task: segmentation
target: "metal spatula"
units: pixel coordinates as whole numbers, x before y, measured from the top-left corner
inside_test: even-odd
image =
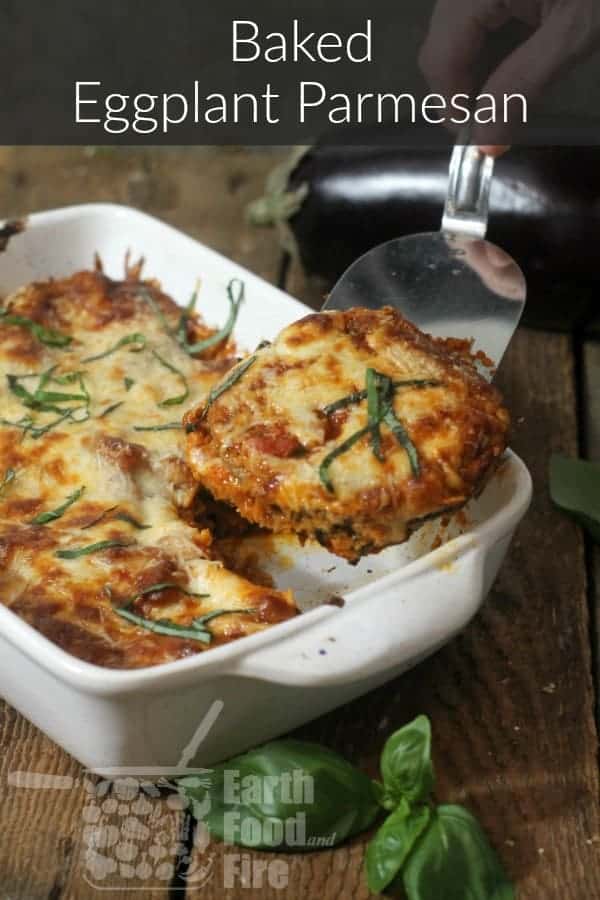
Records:
[[[520,267],[505,251],[483,239],[486,233],[490,191],[494,160],[459,138],[451,159],[447,200],[440,232],[418,234],[389,241],[369,251],[350,266],[337,282],[322,309],[346,309],[358,306],[373,308],[391,305],[422,330],[438,337],[473,338],[475,352],[483,351],[497,367],[519,322],[526,300],[526,282]]]

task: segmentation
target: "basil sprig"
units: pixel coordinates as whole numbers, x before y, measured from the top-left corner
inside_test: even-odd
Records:
[[[373,781],[336,753],[313,743],[285,739],[271,742],[221,764],[201,777],[189,776],[179,780],[178,789],[191,804],[193,813],[205,823],[211,835],[244,847],[297,851],[333,846],[371,827],[384,809],[389,813],[367,847],[365,865],[368,890],[419,900],[514,900],[514,889],[478,822],[464,807],[433,804],[431,797],[434,779],[431,757],[431,732],[429,720],[422,715],[390,736],[381,755],[381,783]],[[290,781],[294,774],[303,791],[290,791]],[[303,827],[288,827],[302,820]]]
[[[393,403],[396,389],[400,387],[421,388],[431,386],[438,386],[438,382],[419,379],[395,382],[387,376],[367,367],[365,379],[365,389],[351,394],[325,407],[322,411],[327,415],[363,400],[367,399],[367,425],[350,436],[324,457],[319,466],[319,476],[322,483],[330,493],[334,493],[334,487],[329,470],[334,461],[349,450],[365,435],[369,434],[373,453],[377,460],[384,463],[384,458],[381,445],[381,425],[385,424],[391,431],[398,442],[406,451],[413,476],[420,478],[420,465],[418,452],[407,431],[394,412]]]
[[[84,485],[68,496],[64,503],[52,510],[39,514],[30,521],[30,524],[39,525],[44,525],[49,523],[58,519],[81,497],[85,490],[85,486]]]
[[[0,324],[20,326],[25,328],[39,341],[43,344],[54,347],[67,347],[72,341],[72,337],[54,329],[44,327],[30,318],[19,315],[11,314],[7,309],[0,309]]]
[[[367,847],[365,864],[368,887],[373,892],[387,891],[394,895],[404,893],[408,900],[438,900],[442,897],[452,900],[514,900],[514,890],[499,860],[476,819],[463,807],[452,805],[434,806],[430,795],[435,780],[430,756],[431,734],[429,719],[421,716],[390,736],[384,747],[381,759],[383,786],[382,798],[385,809],[392,810]]]
[[[552,455],[550,463],[550,494],[555,505],[576,520],[590,535],[594,541],[600,543],[600,464],[578,459],[571,459],[558,455]]]

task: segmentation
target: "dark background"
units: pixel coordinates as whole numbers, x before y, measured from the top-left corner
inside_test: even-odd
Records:
[[[338,91],[411,92],[418,98],[430,92],[418,70],[416,57],[426,32],[433,0],[350,2],[307,0],[282,4],[266,0],[243,4],[238,0],[221,0],[216,6],[191,0],[102,0],[56,0],[51,4],[33,0],[3,0],[0,10],[0,144],[16,144],[282,144],[310,142],[328,127],[325,106],[321,118],[313,113],[309,125],[301,127],[297,121],[297,86],[301,80],[322,81],[331,93]],[[101,81],[103,93],[114,91],[122,94],[177,92],[189,94],[198,78],[201,96],[216,91],[227,95],[236,90],[262,92],[267,80],[282,97],[279,107],[282,122],[277,125],[180,125],[166,134],[139,135],[131,130],[122,135],[107,134],[100,125],[75,124],[75,81]],[[364,28],[366,17],[373,18],[374,62],[364,64],[340,63],[233,64],[231,57],[231,23],[234,18],[255,20],[265,35],[269,30],[290,34],[292,18],[298,17],[306,30],[339,32],[343,35]],[[549,91],[538,108],[546,114],[543,126],[534,127],[517,138],[524,143],[598,144],[600,136],[596,111],[600,106],[600,59],[598,54],[581,63]],[[436,143],[441,129],[438,125],[418,129],[399,128],[393,139],[403,143]],[[527,35],[522,26],[507,27],[499,34],[486,63],[490,69],[496,57]],[[350,130],[339,125],[333,137],[349,144],[358,140]]]

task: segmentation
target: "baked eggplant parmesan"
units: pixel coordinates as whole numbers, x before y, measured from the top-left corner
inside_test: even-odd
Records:
[[[290,595],[250,581],[226,568],[213,546],[211,530],[198,521],[197,485],[185,461],[181,414],[198,402],[236,361],[229,336],[243,286],[237,281],[229,285],[230,317],[222,331],[210,330],[191,309],[183,311],[152,280],[142,280],[140,266],[127,267],[125,280],[111,281],[98,267],[66,279],[31,284],[5,300],[0,310],[0,593],[3,602],[54,642],[82,659],[110,667],[139,667],[174,660],[268,627],[297,613]]]
[[[481,376],[469,342],[435,339],[419,331],[390,306],[376,311],[361,308],[312,314],[284,329],[272,345],[264,346],[233,368],[186,417],[187,453],[191,470],[213,496],[234,506],[247,519],[274,531],[293,531],[303,539],[313,538],[335,553],[351,561],[405,540],[423,520],[462,506],[481,489],[505,450],[510,419],[498,391]]]

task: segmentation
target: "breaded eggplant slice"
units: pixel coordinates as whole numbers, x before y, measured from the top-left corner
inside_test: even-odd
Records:
[[[404,541],[419,523],[439,513],[461,507],[482,488],[506,448],[509,417],[498,390],[480,376],[469,342],[435,339],[421,332],[391,307],[375,311],[361,308],[312,314],[284,329],[273,344],[260,349],[237,366],[186,419],[188,462],[195,476],[217,498],[233,505],[246,518],[276,532],[294,531],[302,539],[313,538],[333,552],[352,561]]]

